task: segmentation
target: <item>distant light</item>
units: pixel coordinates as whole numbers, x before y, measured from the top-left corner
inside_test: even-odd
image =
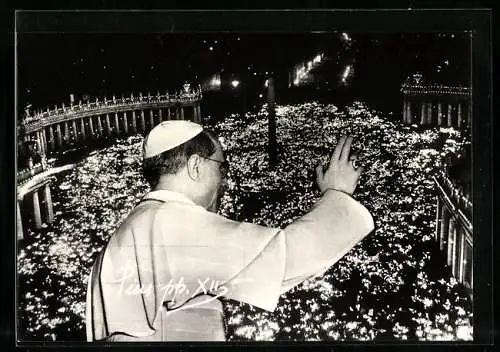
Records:
[[[259,94],[259,98],[262,98],[263,96],[263,94]]]
[[[237,37],[238,42],[240,39],[240,37]]]
[[[351,41],[351,39],[348,34],[344,32],[343,34],[342,32],[343,39],[346,41]]]
[[[269,86],[269,81],[267,78],[264,84],[266,88],[267,87]]]
[[[211,84],[215,86],[219,86],[221,85],[221,81],[220,78],[215,77],[211,80]]]
[[[233,80],[231,83],[231,85],[235,88],[239,86],[240,82],[237,80]]]
[[[303,66],[299,68],[298,68],[296,72],[296,79],[300,79],[306,76],[307,74],[306,70],[304,66]]]
[[[268,75],[268,71],[266,71],[265,74]]]
[[[209,48],[210,51],[213,51],[213,47],[211,45]]]
[[[218,41],[216,40],[214,42],[216,45]]]
[[[321,62],[322,58],[322,54],[318,54],[313,60],[314,63],[318,63]]]
[[[254,76],[258,74],[256,73],[255,71],[253,74]]]
[[[449,65],[449,60],[445,60],[447,61],[444,61],[444,64]]]
[[[349,64],[347,67],[346,65],[345,71],[344,69],[342,81],[345,82],[349,75],[351,71],[351,67]]]
[[[312,67],[313,63],[312,61],[308,61],[307,65],[308,67],[308,69],[309,71]]]
[[[296,78],[293,83],[294,83],[294,85],[298,86],[299,84],[299,80],[300,79]]]

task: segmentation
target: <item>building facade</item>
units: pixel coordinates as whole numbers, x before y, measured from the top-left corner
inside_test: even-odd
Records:
[[[422,75],[418,74],[414,74],[408,78],[402,86],[401,91],[403,95],[403,107],[402,116],[403,123],[410,124],[435,126],[452,127],[463,129],[470,129],[472,121],[472,110],[471,91],[470,87],[456,86],[425,82]]]
[[[470,294],[472,294],[473,284],[473,229],[472,220],[473,206],[468,196],[449,179],[444,171],[434,177],[434,181],[438,192],[436,210],[436,222],[435,239],[444,255],[446,262],[454,277],[468,289]]]

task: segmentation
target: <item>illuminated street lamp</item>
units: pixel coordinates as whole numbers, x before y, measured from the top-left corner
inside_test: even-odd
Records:
[[[221,81],[220,78],[215,77],[211,80],[211,84],[214,86],[219,86],[221,85]]]

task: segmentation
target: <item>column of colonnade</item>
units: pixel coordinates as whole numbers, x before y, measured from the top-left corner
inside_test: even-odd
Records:
[[[146,125],[145,114],[144,110],[140,110],[141,130],[144,134],[146,130]]]
[[[204,122],[203,121],[201,113],[201,103],[202,102],[198,101],[197,106],[197,112],[198,122],[200,123]]]
[[[54,219],[54,215],[53,204],[52,200],[50,186],[48,182],[44,187],[44,191],[45,205],[46,209],[47,219],[46,219],[48,223],[52,223]]]
[[[16,203],[16,224],[17,238],[18,240],[22,240],[24,237],[23,227],[22,220],[22,216],[20,206],[20,200],[17,200]]]
[[[49,183],[47,183],[40,188],[35,189],[31,192],[32,196],[32,203],[35,225],[36,228],[41,228],[44,220],[48,223],[52,223],[54,219],[54,214],[53,205],[50,187]],[[19,202],[18,203],[18,209],[19,215],[18,220],[18,226],[22,227],[21,212]],[[41,204],[44,203],[45,211],[45,219],[42,218]]]
[[[37,131],[37,140],[39,144],[40,150],[44,153],[42,154],[47,154],[48,152],[48,148],[46,139],[45,134],[45,129],[41,129]]]
[[[123,113],[123,118],[124,122],[123,127],[124,125],[124,130],[125,134],[128,134],[129,129],[128,128],[128,118],[127,113],[125,110]]]
[[[114,115],[114,120],[115,124],[114,129],[115,127],[115,133],[118,135],[120,133],[119,120],[118,112],[115,112]]]
[[[53,125],[49,126],[49,141],[51,149],[54,150],[55,148],[55,143],[54,136]]]
[[[459,100],[455,103],[448,102],[432,99],[433,100],[422,98],[405,96],[403,100],[403,123],[408,124],[412,124],[416,122],[421,125],[431,125],[447,127],[455,127],[459,128],[469,126],[471,126],[472,109],[470,103],[465,100],[466,99]],[[195,104],[195,109],[200,107]]]
[[[453,109],[451,104],[448,103],[447,114],[447,126],[450,127],[452,126],[452,113]]]
[[[71,121],[72,125],[73,137],[76,142],[78,139],[78,133],[76,124],[76,120],[74,119]]]
[[[135,110],[132,110],[132,129],[134,133],[137,133],[137,127],[136,114]]]
[[[97,115],[97,128],[99,132],[99,136],[102,136],[104,129],[103,131],[102,117],[101,115]]]
[[[193,105],[193,121],[197,123],[202,123],[201,114],[200,102],[195,102]],[[407,102],[405,99],[405,110]],[[405,120],[406,118],[406,112],[404,112]]]
[[[88,119],[89,127],[91,138],[93,138],[95,133],[93,123],[93,116],[89,116]]]
[[[460,128],[462,124],[462,105],[460,102],[457,107],[457,126]]]
[[[431,102],[427,102],[427,119],[426,123],[430,125],[432,125],[434,123],[433,116],[433,103]]]
[[[64,139],[66,144],[69,144],[70,142],[69,125],[68,121],[64,121]]]
[[[81,128],[80,133],[81,131],[81,140],[84,141],[86,140],[86,134],[85,127],[84,118],[80,118],[80,122]]]
[[[150,129],[154,129],[153,128],[155,125],[154,118],[154,114],[153,109],[149,109],[149,121]]]
[[[59,148],[63,146],[62,138],[61,125],[62,124],[58,123],[56,125],[56,129],[57,145]]]
[[[112,132],[112,130],[111,126],[109,113],[106,113],[105,117],[106,123],[106,131],[108,136],[110,136]]]
[[[33,209],[33,211],[35,223],[36,228],[41,228],[42,224],[41,214],[40,207],[40,201],[39,197],[38,190],[35,190],[32,195]]]

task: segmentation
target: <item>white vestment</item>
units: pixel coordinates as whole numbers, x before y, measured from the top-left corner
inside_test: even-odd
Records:
[[[206,210],[179,193],[163,190],[149,192],[119,227],[94,265],[88,285],[86,319],[88,341],[107,339],[114,334],[123,334],[137,340],[170,340],[167,332],[170,318],[170,327],[175,326],[176,311],[184,318],[190,316],[196,318],[196,312],[210,312],[218,302],[209,296],[221,296],[245,302],[269,311],[274,311],[280,295],[308,278],[322,273],[344,255],[374,228],[373,219],[366,208],[349,195],[336,191],[328,190],[308,213],[296,220],[284,229],[270,228],[249,223],[233,221]],[[220,331],[200,338],[220,339]],[[190,339],[190,334],[178,335],[182,339]]]

